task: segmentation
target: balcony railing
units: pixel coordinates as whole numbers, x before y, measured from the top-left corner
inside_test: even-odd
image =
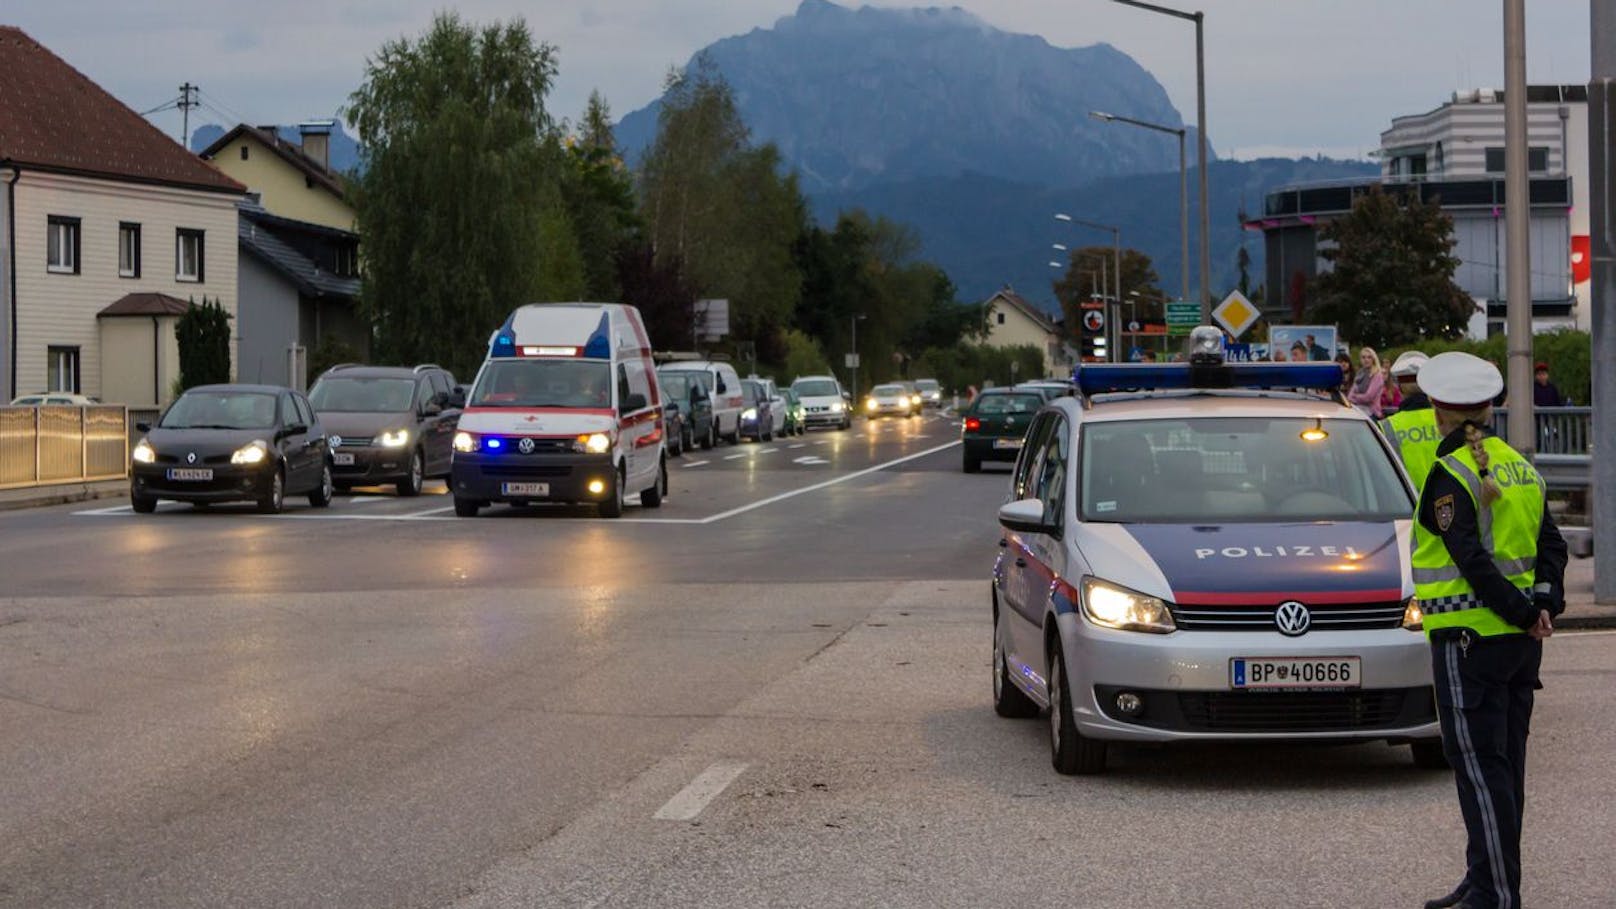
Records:
[[[96,405],[88,406],[0,407],[0,489],[119,479],[128,476],[129,451],[127,410],[121,406]]]

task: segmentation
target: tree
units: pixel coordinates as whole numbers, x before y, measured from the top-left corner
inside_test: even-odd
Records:
[[[522,19],[475,28],[444,12],[420,38],[391,40],[366,62],[365,82],[351,96],[347,112],[367,145],[366,160],[354,193],[359,229],[365,239],[366,272],[360,307],[375,327],[375,352],[393,362],[439,361],[461,375],[473,373],[483,357],[488,335],[518,304],[573,297],[581,280],[575,264],[578,254],[559,192],[560,147],[544,103],[556,72],[555,49],[534,39]]]
[[[1096,295],[1109,297],[1113,292],[1114,249],[1109,246],[1086,246],[1069,251],[1067,272],[1053,286],[1072,340],[1080,340],[1081,303]],[[1148,255],[1135,249],[1125,248],[1120,251],[1122,276],[1121,289],[1123,301],[1137,300],[1136,314],[1145,321],[1163,317],[1162,302],[1165,298],[1151,259]]]
[[[606,302],[621,300],[618,260],[642,228],[633,187],[633,179],[615,145],[608,105],[598,92],[592,93],[577,134],[565,140],[561,191],[582,271],[582,297]]]
[[[1428,339],[1452,339],[1463,333],[1477,304],[1452,280],[1460,261],[1453,253],[1453,221],[1434,203],[1425,202],[1415,193],[1389,194],[1377,188],[1355,200],[1351,213],[1328,224],[1319,233],[1326,244],[1319,255],[1333,266],[1312,281],[1308,320],[1339,326],[1342,337],[1381,349]]]
[[[179,381],[182,390],[202,385],[230,383],[230,316],[216,299],[211,301],[204,296],[201,305],[191,300],[185,313],[177,320],[176,333],[179,351],[180,369]]]

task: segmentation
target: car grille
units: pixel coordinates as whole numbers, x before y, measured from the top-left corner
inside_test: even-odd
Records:
[[[357,437],[341,436],[341,443],[337,447],[340,449],[347,449],[371,447],[375,444],[374,437]]]
[[[1194,730],[1256,732],[1311,732],[1372,729],[1394,726],[1403,712],[1409,691],[1405,689],[1331,692],[1282,691],[1179,692],[1178,702],[1187,728]]]
[[[572,472],[572,467],[567,465],[553,465],[499,463],[495,464],[486,464],[482,470],[485,475],[492,478],[509,478],[522,479],[539,478],[552,479],[569,477]]]
[[[533,449],[530,453],[523,453],[519,447],[522,437],[500,437],[500,443],[504,456],[524,457],[528,454],[536,455],[543,454],[572,453],[575,439],[571,438],[531,438]],[[485,437],[485,447],[488,442]]]
[[[1171,611],[1175,622],[1181,630],[1218,631],[1259,631],[1276,629],[1275,614],[1278,604],[1268,605],[1244,605],[1216,607],[1173,605]],[[1400,627],[1406,609],[1402,601],[1382,601],[1377,602],[1315,605],[1307,604],[1311,617],[1310,631],[1374,630]]]

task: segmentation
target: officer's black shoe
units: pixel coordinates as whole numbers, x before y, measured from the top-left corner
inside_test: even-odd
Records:
[[[1468,882],[1462,882],[1453,891],[1442,897],[1426,901],[1423,909],[1450,909],[1459,905],[1469,892]]]

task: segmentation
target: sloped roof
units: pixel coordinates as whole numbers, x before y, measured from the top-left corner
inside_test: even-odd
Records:
[[[289,279],[303,295],[322,297],[357,298],[360,290],[360,278],[339,276],[321,267],[275,234],[276,221],[282,226],[297,225],[325,235],[343,233],[323,226],[274,217],[251,205],[242,204],[238,221],[238,239],[240,248]]]
[[[245,188],[181,146],[62,59],[14,26],[0,26],[0,161],[45,170],[238,194]]]
[[[176,316],[183,315],[190,305],[188,301],[179,299],[170,295],[157,292],[139,292],[125,295],[99,312],[98,317],[137,316]]]
[[[258,143],[301,172],[309,179],[321,185],[340,199],[344,197],[344,187],[339,179],[304,153],[301,147],[285,140],[273,131],[244,124],[239,124],[219,138],[200,153],[201,158],[212,160],[220,152],[245,135],[254,138]]]
[[[1047,332],[1053,333],[1057,330],[1050,316],[1008,287],[997,292],[984,304],[990,306],[997,300],[1003,300],[1009,307],[1019,311],[1033,321],[1042,329]]]

